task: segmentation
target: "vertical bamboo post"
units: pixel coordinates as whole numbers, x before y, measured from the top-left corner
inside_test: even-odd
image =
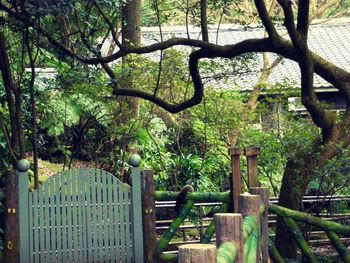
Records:
[[[240,161],[241,149],[235,147],[231,147],[229,152],[231,156],[231,172],[232,170],[230,181],[231,206],[230,212],[231,211],[237,213],[239,209],[238,206],[238,198],[239,196],[242,192],[242,177],[240,167]]]
[[[218,248],[223,242],[228,241],[234,242],[237,249],[236,263],[243,263],[243,219],[241,214],[235,213],[218,213],[213,217],[216,222],[216,243]]]
[[[262,257],[262,261],[263,263],[267,263],[268,262],[269,252],[268,254],[269,246],[268,241],[269,237],[268,232],[268,212],[269,200],[269,196],[267,188],[257,187],[253,187],[250,189],[250,193],[255,195],[259,195],[260,197],[260,207],[264,206],[263,207],[264,209],[263,213],[260,213],[260,225],[261,229],[260,234],[261,245]]]
[[[154,262],[154,253],[156,246],[156,226],[155,203],[155,199],[154,197],[155,189],[153,177],[154,177],[153,171],[149,170],[141,172],[142,180],[141,186],[142,190],[142,215],[143,223],[144,245],[144,263],[150,263]]]
[[[249,146],[244,149],[244,153],[247,158],[248,179],[248,187],[249,189],[253,187],[259,187],[260,185],[258,178],[258,162],[257,158],[260,153],[260,148],[253,146]]]
[[[257,218],[257,224],[258,232],[259,234],[260,224],[259,215],[260,215],[259,211],[260,197],[259,195],[252,195],[248,193],[244,194],[239,195],[239,203],[240,213],[242,214],[243,218],[248,215],[251,215]],[[257,256],[257,260],[254,262],[260,262],[260,258],[261,257]],[[260,255],[260,249],[258,245],[258,248],[257,255]]]
[[[132,207],[133,215],[132,219],[133,241],[133,263],[140,263],[144,262],[143,238],[142,212],[141,181],[141,171],[139,167],[141,160],[140,156],[133,154],[130,158],[129,163],[131,167],[132,187]]]
[[[178,263],[215,263],[216,261],[216,246],[211,244],[189,244],[187,245],[183,245],[179,247],[179,252]]]
[[[29,233],[30,235],[29,228],[29,208],[29,197],[28,184],[29,180],[28,175],[28,171],[30,167],[29,160],[23,159],[18,162],[17,166],[18,180],[18,207],[19,229],[19,246],[20,262],[30,262],[29,255]]]

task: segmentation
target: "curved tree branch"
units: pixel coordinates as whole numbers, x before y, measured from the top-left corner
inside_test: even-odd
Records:
[[[303,77],[302,82],[302,88],[305,94],[304,102],[308,108],[320,115],[324,113],[313,90],[312,81],[313,71],[332,84],[345,96],[348,102],[350,101],[350,74],[344,70],[327,61],[308,49],[306,39],[302,35],[305,29],[307,18],[299,19],[299,25],[300,33],[295,26],[290,0],[277,0],[284,10],[285,16],[285,25],[292,42],[279,36],[268,14],[265,4],[263,0],[255,0],[256,5],[264,25],[269,34],[269,38],[245,40],[235,44],[222,46],[217,45],[203,41],[185,38],[174,38],[161,42],[142,47],[130,46],[124,46],[113,54],[103,57],[84,57],[73,52],[53,38],[50,34],[35,24],[22,17],[14,10],[7,8],[4,4],[0,3],[0,10],[3,10],[16,19],[27,22],[32,27],[47,38],[48,41],[55,47],[83,63],[90,64],[101,64],[108,63],[129,54],[143,54],[166,49],[180,45],[194,47],[199,49],[191,54],[189,64],[192,79],[194,83],[195,89],[194,95],[190,99],[178,104],[174,104],[168,103],[158,97],[139,90],[127,88],[118,88],[114,91],[115,95],[123,95],[140,97],[153,102],[171,112],[178,112],[199,103],[202,98],[203,88],[198,69],[198,61],[203,58],[212,58],[217,57],[230,58],[247,53],[256,52],[272,52],[300,63],[303,59],[306,64],[300,65]],[[300,6],[304,14],[308,10],[304,6]],[[317,125],[322,126],[330,124],[324,124],[322,120]],[[306,67],[309,70],[305,72]]]
[[[322,129],[323,137],[324,141],[329,141],[336,123],[336,115],[326,110],[321,104],[315,92],[313,87],[315,67],[313,58],[311,52],[308,48],[307,42],[307,38],[309,18],[309,4],[308,0],[303,0],[299,1],[298,24],[298,31],[296,28],[294,22],[293,12],[290,1],[282,0],[277,0],[282,7],[285,15],[285,25],[294,47],[297,60],[300,69],[301,77],[301,95],[302,103],[306,108],[310,114],[314,123]]]
[[[273,41],[279,37],[279,35],[276,30],[270,17],[269,13],[266,8],[266,4],[265,6],[264,0],[255,0],[255,4],[260,17],[266,30],[267,31],[270,38]]]

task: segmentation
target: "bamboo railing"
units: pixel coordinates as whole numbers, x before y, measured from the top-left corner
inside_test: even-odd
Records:
[[[273,241],[269,239],[268,224],[268,212],[283,218],[283,222],[289,230],[308,262],[316,262],[316,258],[299,229],[297,223],[302,222],[324,231],[344,262],[350,262],[350,253],[341,241],[338,235],[350,236],[350,226],[346,226],[319,218],[306,213],[295,211],[281,207],[269,202],[267,190],[260,187],[257,178],[257,157],[260,149],[253,147],[247,147],[244,152],[247,157],[248,169],[248,183],[251,194],[242,194],[242,180],[240,172],[239,161],[241,151],[234,148],[230,149],[232,169],[231,189],[227,192],[210,192],[204,193],[192,192],[188,193],[183,200],[181,208],[167,230],[163,234],[160,239],[156,241],[155,201],[177,201],[181,192],[159,191],[154,191],[153,178],[153,173],[149,171],[143,173],[143,210],[144,233],[146,242],[145,247],[145,263],[162,262],[199,263],[269,262],[269,256],[275,263],[281,263],[285,262],[277,250]],[[216,202],[222,204],[214,216],[214,220],[209,224],[201,239],[201,244],[187,244],[179,247],[179,254],[163,253],[197,202]],[[216,245],[210,244],[215,233],[216,235]]]
[[[344,225],[313,216],[307,213],[297,211],[293,210],[283,207],[277,205],[271,204],[269,207],[269,212],[277,215],[281,217],[284,223],[308,262],[318,262],[307,242],[300,231],[296,222],[300,222],[308,224],[321,230],[324,230],[335,249],[339,254],[343,261],[343,262],[350,263],[350,251],[346,247],[341,241],[338,235],[350,236],[350,226]]]
[[[227,192],[223,193],[189,193],[186,197],[180,213],[175,218],[167,230],[160,239],[155,249],[155,257],[162,261],[169,262],[190,262],[185,259],[190,257],[193,263],[199,262],[203,263],[208,262],[212,263],[215,262],[225,263],[238,262],[267,262],[268,246],[264,250],[262,240],[269,238],[261,235],[265,220],[267,226],[266,200],[263,198],[268,198],[266,189],[260,188],[254,190],[262,193],[261,195],[241,194],[239,197],[239,213],[227,213],[230,206],[228,202],[230,196]],[[215,202],[223,202],[220,208],[214,216],[214,220],[211,222],[203,236],[201,244],[192,244],[184,245],[179,247],[179,255],[163,253],[165,249],[193,207],[195,201],[203,201],[208,202],[209,200]],[[169,192],[156,192],[155,197],[156,201],[175,200],[179,193]],[[216,246],[208,246],[214,233],[216,236]],[[202,255],[206,253],[210,253],[204,259],[200,256],[194,255]],[[215,253],[215,261],[210,260],[214,257],[210,254]],[[262,254],[266,255],[264,261]]]

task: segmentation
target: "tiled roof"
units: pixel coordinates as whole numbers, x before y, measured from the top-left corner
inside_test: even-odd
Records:
[[[338,66],[350,72],[350,20],[346,19],[339,22],[326,23],[310,26],[308,42],[310,49],[324,58]],[[208,76],[204,79],[211,79],[207,82],[215,88],[228,88],[237,85],[244,89],[251,89],[257,81],[262,67],[262,54],[257,54],[250,65],[251,71],[237,75],[233,73],[232,68],[228,67],[224,70],[228,80],[224,82],[225,76],[220,75],[220,77],[216,78]],[[260,27],[254,27],[244,28],[240,26],[230,25],[222,25],[218,35],[218,44],[223,45],[236,43],[246,39],[255,38],[260,38],[264,36],[264,29]],[[296,62],[284,58],[280,64],[274,69],[267,82],[272,85],[287,79],[296,85],[300,85],[300,77],[299,68]],[[160,41],[160,35],[157,28],[147,28],[142,30],[142,45],[148,45]],[[163,27],[163,40],[175,37],[187,37],[186,27]],[[314,81],[315,87],[330,87],[330,84],[320,77],[316,76]],[[213,27],[209,29],[209,36],[210,42],[215,43],[217,35],[217,28]],[[200,39],[200,30],[197,28],[190,28],[189,33],[191,38],[196,39]],[[155,52],[146,56],[152,59],[159,60],[159,53]],[[273,61],[276,56],[270,53],[270,61]],[[102,50],[103,54],[107,47],[107,45]],[[282,35],[286,33],[280,31]]]

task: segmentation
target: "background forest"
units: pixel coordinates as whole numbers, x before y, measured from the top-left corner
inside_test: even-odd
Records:
[[[226,191],[229,185],[230,159],[228,152],[229,146],[244,147],[251,145],[260,146],[259,167],[259,178],[262,185],[268,187],[271,195],[278,197],[287,162],[292,161],[303,163],[304,159],[297,156],[313,156],[317,158],[320,152],[315,150],[315,141],[322,140],[323,134],[310,116],[289,110],[288,99],[291,95],[298,97],[302,93],[297,84],[287,79],[272,85],[266,80],[276,65],[282,62],[279,57],[269,58],[261,53],[241,55],[232,59],[204,60],[200,61],[201,72],[209,78],[220,78],[220,74],[226,70],[242,76],[257,71],[261,73],[258,83],[248,91],[233,83],[223,74],[220,87],[208,80],[206,84],[202,103],[175,114],[169,112],[149,101],[122,96],[116,97],[115,85],[131,86],[143,91],[160,95],[172,102],[177,103],[191,96],[194,90],[188,67],[188,56],[192,49],[171,48],[159,51],[158,57],[130,55],[115,63],[92,65],[81,63],[47,43],[43,36],[28,26],[32,23],[41,23],[41,28],[79,54],[91,53],[97,56],[112,54],[117,45],[110,39],[113,29],[102,31],[101,27],[106,27],[105,15],[115,24],[115,34],[120,37],[123,2],[105,1],[73,1],[76,6],[74,13],[70,8],[71,1],[42,1],[23,1],[21,8],[27,12],[28,24],[9,15],[3,6],[0,12],[1,81],[0,88],[0,188],[4,189],[6,182],[6,174],[14,160],[26,155],[32,163],[30,180],[35,188],[55,173],[74,167],[99,167],[111,172],[124,182],[128,182],[128,159],[131,153],[138,153],[142,158],[142,168],[154,170],[157,190],[179,190],[186,184],[192,185],[196,191]],[[215,1],[152,1],[144,0],[139,11],[141,27],[155,27],[159,32],[157,36],[169,34],[168,26],[181,26],[188,33],[194,27],[200,27],[203,20],[201,4],[206,2],[206,23],[219,34],[220,26],[226,24],[237,24],[244,28],[262,25],[257,12],[249,0],[235,1],[229,0]],[[306,190],[306,194],[349,194],[350,166],[349,149],[339,143],[335,154],[315,170]],[[314,21],[330,20],[349,16],[350,1],[315,1],[311,2],[311,16]],[[271,8],[270,13],[275,25],[283,26],[283,12],[274,1],[267,1]],[[23,126],[23,146],[15,137],[19,126]],[[256,68],[257,56],[263,57],[264,68]],[[0,190],[0,201],[5,200],[5,190]],[[4,205],[0,203],[0,216],[4,214]],[[245,163],[242,158],[243,175],[245,178]],[[75,28],[69,24],[69,20],[75,21]],[[342,119],[341,111],[336,118]],[[64,13],[71,13],[68,18]]]

